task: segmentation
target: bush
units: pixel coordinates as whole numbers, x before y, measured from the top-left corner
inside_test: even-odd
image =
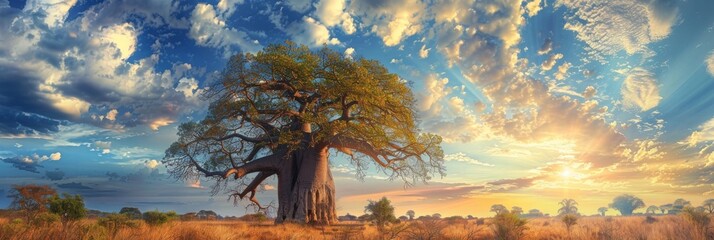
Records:
[[[394,208],[389,200],[385,196],[378,201],[369,201],[369,204],[365,208],[365,212],[370,213],[371,219],[378,227],[383,228],[386,224],[395,222],[396,218],[394,214]]]
[[[707,213],[703,211],[700,211],[692,207],[685,207],[681,213],[684,217],[696,230],[698,235],[706,237],[709,231],[709,224],[711,220]]]
[[[511,240],[522,239],[525,230],[527,230],[527,226],[525,226],[527,222],[526,220],[522,219],[517,215],[512,213],[507,212],[499,214],[494,217],[493,228],[494,234],[497,239],[506,240]]]
[[[63,224],[69,221],[75,221],[85,217],[87,211],[86,211],[82,197],[78,195],[71,196],[73,195],[64,194],[62,198],[56,195],[52,197],[49,201],[49,208],[50,212],[59,215],[63,223]]]
[[[38,214],[33,218],[31,222],[33,225],[40,226],[48,226],[60,220],[60,216],[56,214],[47,212],[43,212]]]
[[[168,214],[160,212],[161,211],[149,211],[144,213],[143,214],[143,219],[146,223],[150,225],[155,226],[161,225],[166,223],[170,220]]]
[[[136,222],[132,221],[129,215],[125,214],[120,214],[112,213],[98,220],[99,225],[106,228],[111,232],[112,236],[116,236],[118,231],[123,228],[132,228],[137,227]]]
[[[561,219],[566,226],[568,232],[570,233],[571,227],[577,224],[578,217],[576,215],[572,214],[566,214],[562,216]]]

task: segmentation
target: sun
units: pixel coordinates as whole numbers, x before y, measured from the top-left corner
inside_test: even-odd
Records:
[[[560,174],[563,178],[569,178],[573,176],[573,174],[569,168],[564,168]]]

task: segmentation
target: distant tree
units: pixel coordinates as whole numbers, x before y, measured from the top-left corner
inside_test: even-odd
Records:
[[[99,219],[97,223],[102,226],[109,230],[112,234],[112,238],[116,238],[116,235],[120,229],[125,228],[133,228],[138,226],[137,222],[132,221],[128,214],[119,214],[113,213]]]
[[[475,218],[471,215],[469,215],[468,214],[467,219],[473,219]]]
[[[522,208],[517,206],[513,206],[511,210],[511,212],[517,215],[521,215],[523,213],[523,209]]]
[[[663,204],[665,205],[660,205],[659,208],[662,214],[668,213],[668,211],[672,210],[673,204]]]
[[[508,210],[504,205],[500,204],[494,204],[493,206],[492,204],[490,211],[496,213],[496,215],[502,214],[508,212]]]
[[[14,185],[12,190],[10,192],[9,196],[12,200],[10,208],[14,210],[20,211],[24,214],[27,221],[29,222],[36,214],[47,211],[47,205],[50,199],[56,194],[55,190],[48,186],[31,184],[29,185]]]
[[[543,214],[540,210],[536,209],[532,209],[527,213],[535,215],[543,215]]]
[[[170,220],[168,215],[159,211],[148,211],[143,213],[143,220],[148,224],[152,226],[156,226],[161,225],[168,222]]]
[[[73,195],[65,194],[61,197],[55,195],[50,199],[49,204],[49,208],[50,212],[57,214],[61,219],[63,225],[71,221],[75,221],[83,218],[86,216],[87,212],[85,208],[84,201],[80,195]]]
[[[141,219],[142,217],[142,213],[138,208],[132,207],[123,207],[120,211],[119,213],[122,214],[129,216],[129,218],[134,219]]]
[[[680,199],[676,199],[672,205],[671,209],[668,211],[672,214],[678,214],[683,211],[684,208],[691,205],[690,201],[684,200],[686,199],[678,198]]]
[[[379,201],[369,201],[369,204],[365,208],[365,213],[369,213],[371,215],[371,219],[378,227],[382,228],[389,223],[395,222],[396,218],[394,214],[394,208],[391,203],[386,197],[382,197]]]
[[[702,206],[707,212],[711,214],[714,213],[714,199],[708,199],[703,202]]]
[[[406,214],[409,218],[409,220],[413,220],[415,216],[415,212],[412,210],[408,210],[406,213]]]
[[[601,216],[605,216],[605,214],[608,210],[608,208],[606,207],[599,207],[597,211],[599,212]]]
[[[656,205],[652,205],[650,206],[646,209],[646,213],[651,214],[656,214],[657,211],[659,211],[659,207],[655,206]]]
[[[634,210],[640,208],[645,207],[645,203],[639,198],[632,195],[627,194],[623,194],[614,198],[612,203],[610,203],[609,207],[617,210],[622,214],[620,215],[626,216],[631,215]]]
[[[559,202],[559,206],[561,206],[558,210],[559,215],[568,214],[576,214],[578,213],[578,209],[577,207],[578,203],[573,199],[564,199]]]
[[[441,219],[442,215],[439,213],[435,213],[430,217],[437,219]]]

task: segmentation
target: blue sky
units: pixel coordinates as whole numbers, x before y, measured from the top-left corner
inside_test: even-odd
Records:
[[[401,213],[413,208],[418,214],[427,213],[488,215],[489,205],[497,203],[552,212],[563,197],[578,199],[584,212],[593,213],[620,193],[633,193],[650,205],[662,205],[682,196],[696,203],[714,196],[714,40],[714,15],[708,13],[714,2],[702,0],[630,0],[601,2],[578,0],[498,0],[480,1],[450,0],[317,0],[256,1],[250,0],[192,1],[94,0],[0,1],[0,123],[0,195],[5,195],[13,184],[39,183],[52,185],[64,192],[84,194],[89,207],[111,212],[125,206],[186,212],[212,208],[226,215],[242,215],[247,209],[233,206],[225,194],[210,195],[210,182],[182,182],[169,178],[161,161],[165,149],[176,139],[176,128],[180,123],[203,118],[208,103],[199,96],[208,83],[218,78],[229,56],[238,52],[257,52],[265,46],[290,40],[316,49],[325,46],[351,57],[375,59],[412,84],[421,130],[443,136],[447,176],[404,190],[403,183],[387,181],[373,165],[362,181],[355,179],[355,169],[337,155],[332,159],[332,171],[336,177],[339,214],[361,212],[368,199],[389,196]],[[275,189],[269,182],[259,197],[268,202],[275,199]],[[0,206],[10,201],[0,197]]]

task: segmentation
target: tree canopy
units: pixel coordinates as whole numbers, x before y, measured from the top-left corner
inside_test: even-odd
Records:
[[[636,209],[645,207],[645,203],[639,198],[629,194],[626,194],[615,197],[610,205],[611,208],[616,209],[623,215],[631,215],[634,210]]]

